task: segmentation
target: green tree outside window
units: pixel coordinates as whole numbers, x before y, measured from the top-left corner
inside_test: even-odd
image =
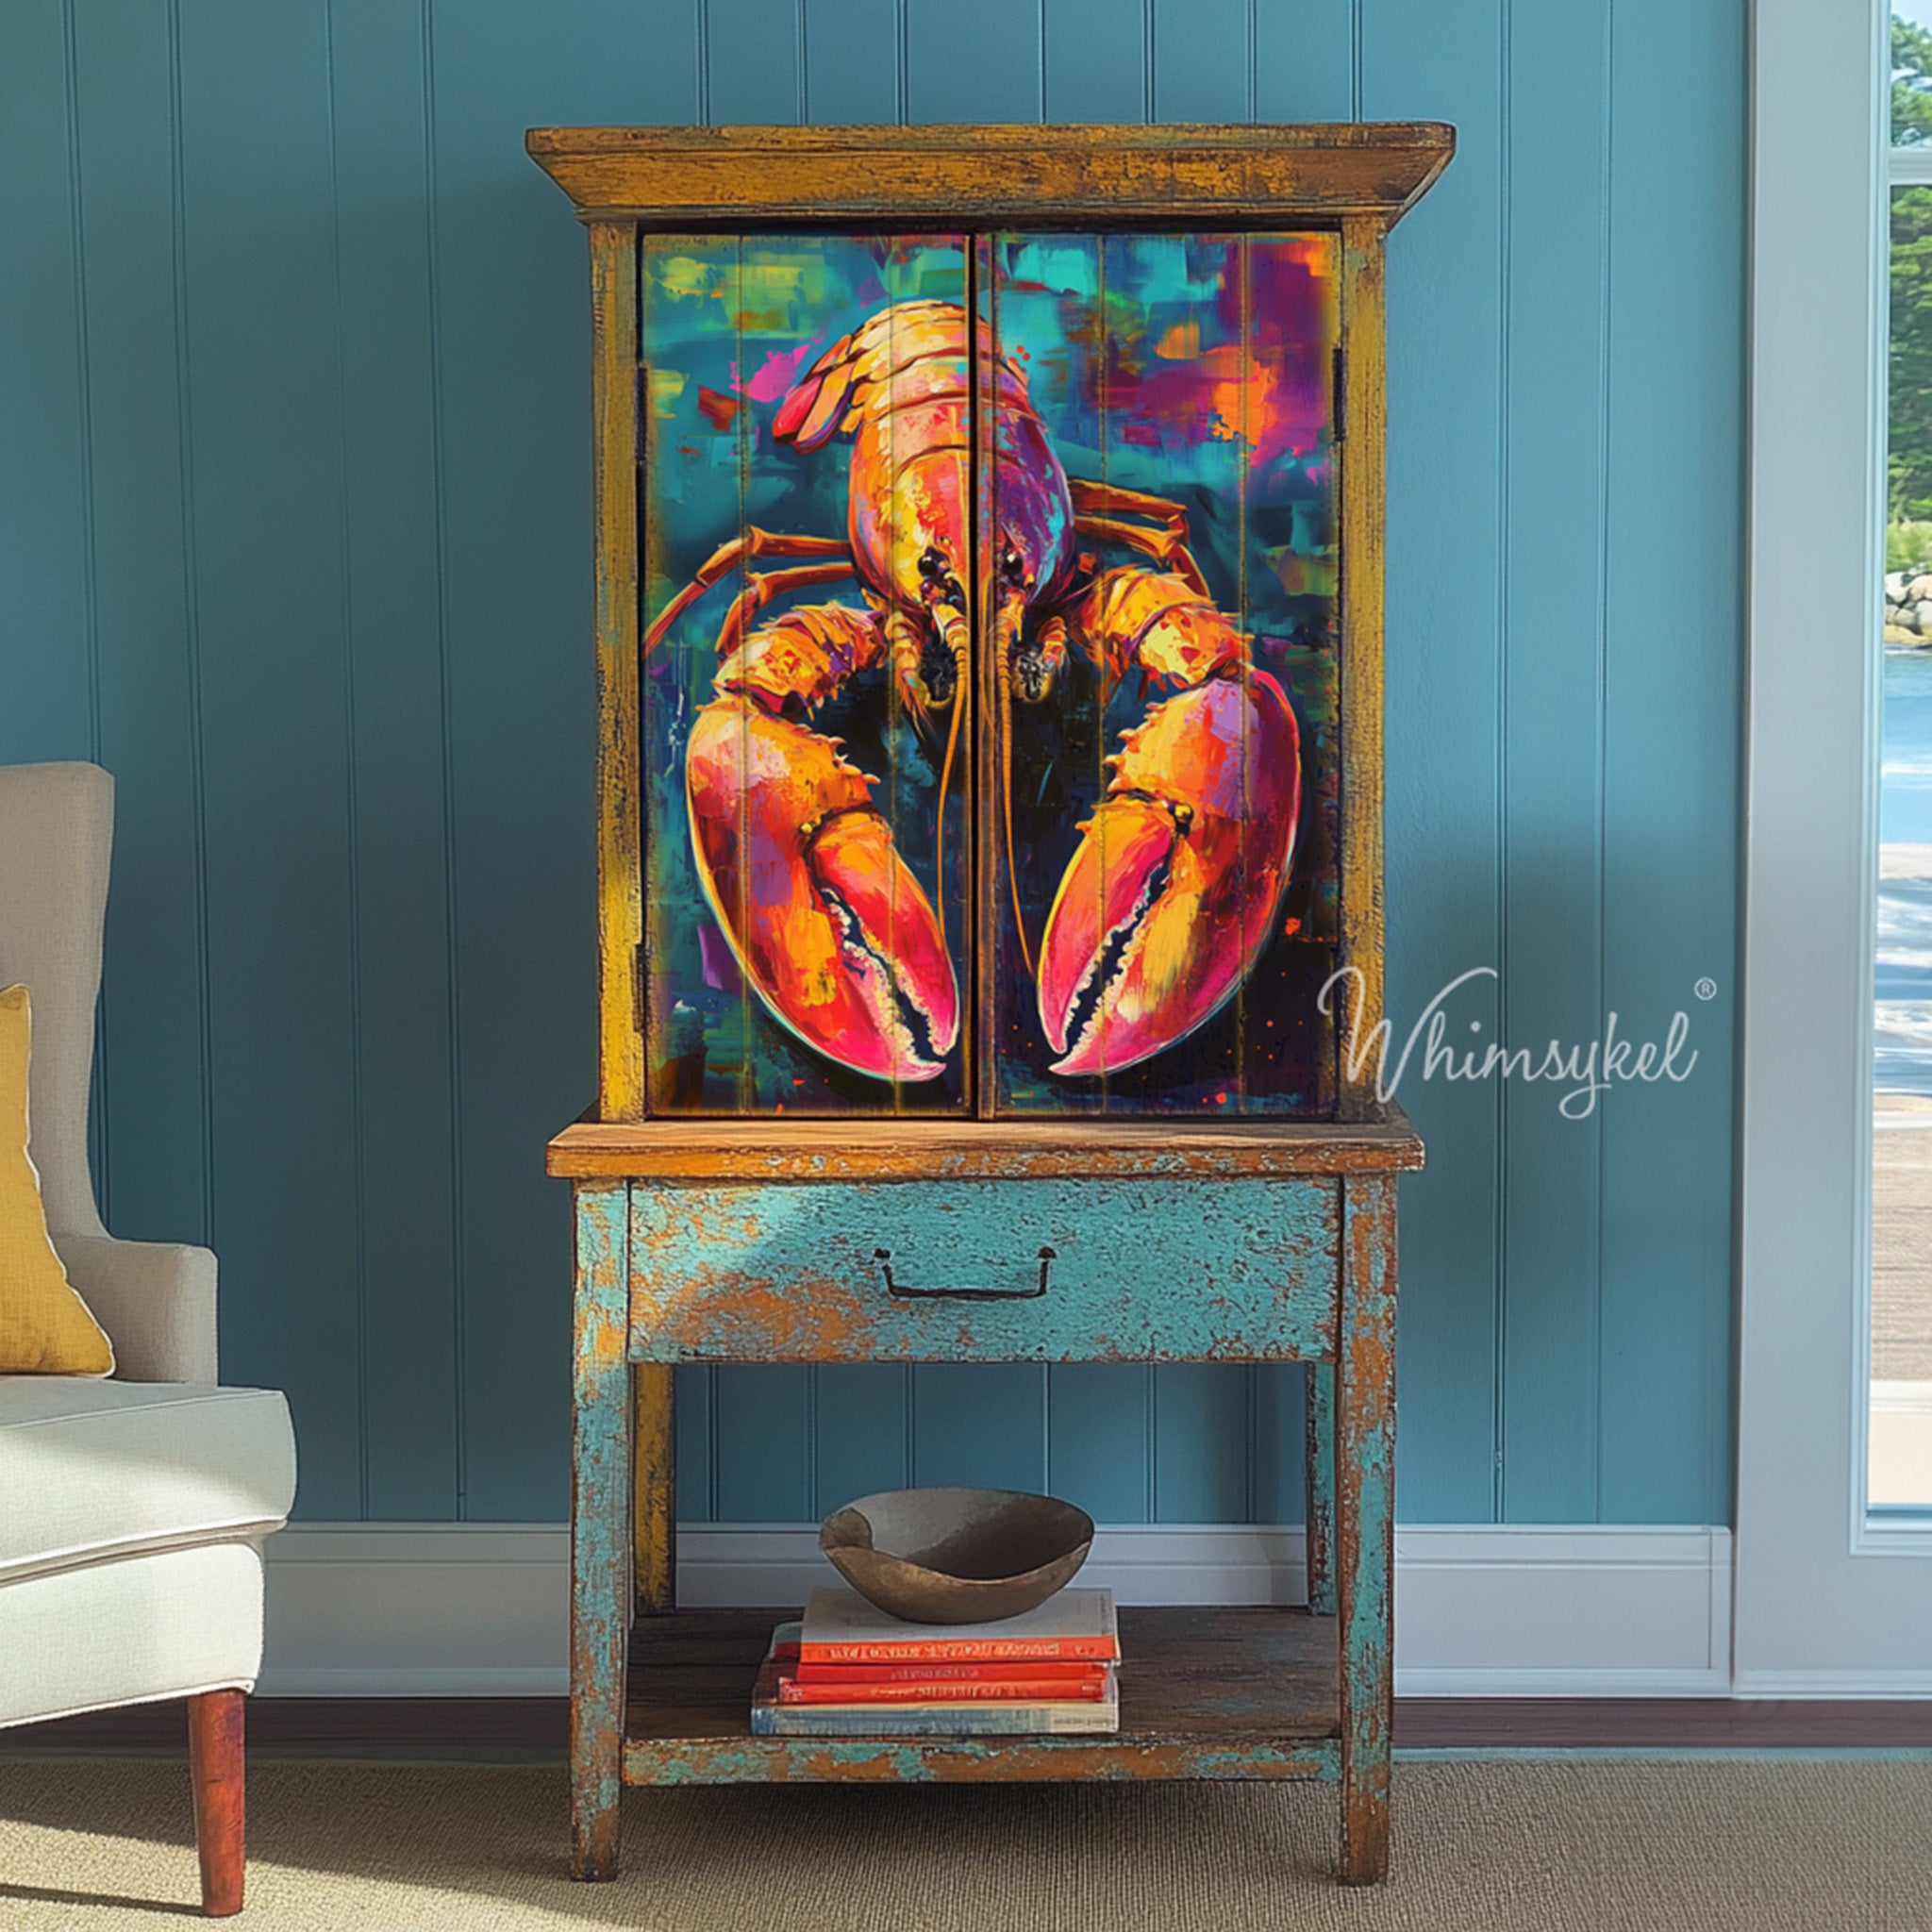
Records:
[[[1893,192],[1890,204],[1890,414],[1888,566],[1895,569],[1932,563],[1932,187],[1902,187]],[[1932,143],[1932,31],[1895,16],[1891,23],[1891,121],[1893,144],[1916,146]]]

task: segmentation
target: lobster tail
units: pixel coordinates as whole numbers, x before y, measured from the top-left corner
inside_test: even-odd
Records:
[[[792,442],[803,452],[817,449],[835,435],[856,377],[855,334],[848,334],[823,354],[786,395],[772,425],[774,441]]]

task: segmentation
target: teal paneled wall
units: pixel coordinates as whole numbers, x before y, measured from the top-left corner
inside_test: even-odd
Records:
[[[1559,1120],[1550,1087],[1407,1082],[1432,1165],[1405,1189],[1402,1501],[1411,1520],[1713,1522],[1728,1516],[1731,1056],[1739,709],[1744,0],[8,0],[0,35],[0,759],[95,757],[118,774],[120,814],[95,1128],[99,1184],[118,1232],[210,1241],[221,1251],[225,1373],[287,1387],[298,1418],[306,1517],[556,1519],[565,1507],[568,1245],[564,1191],[540,1175],[541,1142],[583,1105],[592,1075],[585,250],[564,200],[521,154],[527,125],[626,122],[1445,118],[1459,127],[1459,157],[1391,247],[1389,893],[1393,1010],[1405,1026],[1456,974],[1494,967],[1454,1008],[1513,1044],[1591,1039],[1610,1008],[1641,1039],[1690,1010],[1699,1059],[1690,1080],[1616,1091],[1583,1123]],[[802,1519],[864,1488],[913,1479],[1051,1484],[1110,1521],[1292,1519],[1298,1390],[1274,1371],[1088,1368],[700,1372],[682,1384],[687,1512],[726,1520]]]

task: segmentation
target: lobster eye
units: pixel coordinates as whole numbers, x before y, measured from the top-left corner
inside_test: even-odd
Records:
[[[1024,576],[1024,560],[1016,548],[1009,543],[1005,548],[1000,559],[1000,570],[1003,579],[1009,583],[1021,583]]]
[[[941,576],[946,569],[946,559],[941,551],[935,546],[927,548],[920,558],[918,566],[921,575],[930,580]]]

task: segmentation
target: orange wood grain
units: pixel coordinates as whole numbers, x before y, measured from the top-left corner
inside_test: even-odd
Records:
[[[1063,1120],[667,1120],[639,1123],[578,1123],[549,1143],[547,1172],[575,1178],[688,1180],[1181,1178],[1224,1179],[1400,1171],[1423,1166],[1424,1146],[1401,1109],[1390,1107],[1379,1120],[1350,1124],[1253,1120],[1236,1123],[1127,1120],[1071,1123]]]
[[[1033,225],[1158,222],[1175,226],[1277,223],[1332,225],[1347,214],[1396,218],[1425,191],[1454,152],[1454,130],[1434,122],[1282,126],[1226,125],[630,128],[537,128],[525,137],[529,154],[568,192],[586,220],[620,215],[657,225],[741,225],[760,221],[935,220]]]
[[[1371,1118],[1375,1110],[1373,1058],[1361,1067],[1368,1083],[1348,1079],[1350,1038],[1366,1042],[1384,1013],[1384,540],[1386,507],[1386,356],[1384,276],[1386,225],[1377,219],[1351,218],[1342,230],[1341,339],[1344,345],[1340,461],[1341,535],[1340,711],[1341,721],[1341,962],[1358,973],[1354,1000],[1336,1002],[1340,1025],[1339,1111],[1343,1120]]]
[[[638,529],[636,486],[638,348],[636,229],[629,222],[597,222],[591,225],[596,568],[595,634],[598,718],[597,781],[600,1111],[607,1120],[641,1119],[645,1111],[644,1078],[645,1037],[641,983],[642,875],[639,710]]]

